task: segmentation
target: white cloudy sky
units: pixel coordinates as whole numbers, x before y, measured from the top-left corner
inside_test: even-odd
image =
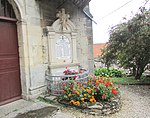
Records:
[[[123,17],[125,17],[129,18],[130,15],[131,17],[131,13],[135,14],[138,10],[140,6],[144,5],[146,1],[148,1],[148,4],[147,2],[146,7],[150,7],[150,0],[95,0],[91,0],[90,5],[90,10],[91,12],[94,17],[94,19],[97,23],[97,25],[93,23],[93,35],[94,43],[104,43],[108,41],[109,37],[109,36],[108,32],[110,27],[123,21]],[[111,12],[115,11],[114,12],[114,13]],[[118,9],[120,10],[115,10]],[[124,7],[121,7],[122,6]]]

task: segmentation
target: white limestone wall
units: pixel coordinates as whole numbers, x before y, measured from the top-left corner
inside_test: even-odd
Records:
[[[44,62],[43,53],[43,46],[44,44],[42,36],[43,30],[42,32],[41,23],[41,19],[39,5],[35,0],[15,0],[13,1],[9,1],[12,5],[13,7],[18,20],[17,24],[18,30],[18,39],[19,49],[20,67],[20,71],[22,90],[22,94],[23,98],[29,99],[34,97],[38,95],[42,92],[46,90],[45,84],[46,86],[45,77],[45,72],[47,68],[47,64]]]
[[[45,73],[48,67],[48,45],[47,38],[44,33],[42,28],[48,25],[50,26],[56,19],[55,13],[56,15],[56,13],[60,8],[57,8],[57,2],[54,0],[48,1],[50,0],[45,0],[41,2],[37,0],[8,0],[12,5],[13,7],[18,20],[17,24],[18,30],[18,41],[19,47],[20,69],[20,74],[22,89],[22,94],[23,98],[28,99],[33,98],[37,96],[46,90],[46,86]],[[78,9],[74,4],[66,2],[66,3],[61,6],[61,8],[64,8],[68,11],[71,16],[71,20],[75,25],[77,29],[77,57],[79,62],[82,66],[83,68],[90,69],[89,62],[90,64],[89,58],[92,58],[92,53],[90,49],[89,51],[89,44],[92,45],[92,43],[89,43],[89,39],[87,35],[87,30],[85,14]]]

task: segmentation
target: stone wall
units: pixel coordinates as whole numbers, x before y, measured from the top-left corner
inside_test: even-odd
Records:
[[[70,1],[68,1],[63,4],[60,5],[62,6],[57,7],[58,4],[54,0],[47,2],[47,0],[43,0],[40,5],[42,13],[42,27],[46,27],[44,26],[48,25],[50,26],[56,19],[56,14],[61,8],[65,8],[68,13],[69,11],[70,16],[70,20],[74,23],[77,29],[77,48],[78,54],[77,56],[80,63],[82,67],[88,69],[93,70],[93,40],[92,27],[92,23],[91,19],[90,19],[76,6]],[[89,71],[92,72],[94,71]]]
[[[48,67],[48,53],[47,38],[43,29],[46,26],[51,26],[52,24],[56,19],[56,12],[62,8],[65,8],[69,13],[71,18],[70,20],[74,23],[77,28],[77,56],[80,63],[82,67],[91,70],[93,69],[93,54],[92,47],[93,43],[92,34],[92,21],[76,6],[70,1],[69,0],[63,4],[63,0],[58,0],[56,3],[56,0],[12,0],[14,1],[8,0],[12,5],[15,11],[18,21],[17,25],[18,29],[19,54],[20,60],[20,72],[21,76],[22,92],[22,96],[27,99],[30,98],[34,97],[38,95],[42,92],[46,90],[46,88],[45,73]]]

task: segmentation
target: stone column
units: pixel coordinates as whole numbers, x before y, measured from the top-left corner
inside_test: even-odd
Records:
[[[76,37],[77,33],[71,33],[72,41],[72,63],[78,63],[77,58],[77,50]]]
[[[53,40],[55,40],[55,32],[52,32],[50,28],[48,27],[47,26],[48,34],[48,40],[47,38],[48,42],[48,60],[49,58],[48,63],[50,66],[52,62],[53,64],[54,61],[54,57],[56,56],[53,55],[54,51],[54,47]]]
[[[22,97],[25,99],[29,99],[29,95],[30,81],[30,71],[29,73],[30,69],[29,60],[28,45],[27,30],[27,24],[26,20],[22,19],[21,20],[17,22],[17,26],[18,38],[19,54],[20,68],[21,87],[22,89]]]

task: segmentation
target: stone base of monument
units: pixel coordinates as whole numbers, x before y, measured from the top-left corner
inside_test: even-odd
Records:
[[[64,93],[64,89],[63,91],[64,86],[63,85],[69,81],[73,79],[74,81],[78,82],[83,83],[87,81],[89,75],[89,71],[84,69],[79,69],[81,68],[77,65],[72,65],[74,64],[67,66],[67,69],[69,69],[69,71],[74,72],[74,71],[78,73],[71,74],[67,74],[67,75],[64,73],[62,73],[66,70],[65,66],[61,67],[60,64],[57,69],[57,67],[55,68],[56,67],[51,67],[49,71],[51,73],[46,74],[47,85],[48,93],[51,95],[57,95],[55,96],[62,95]]]
[[[79,69],[79,63],[74,63],[70,64],[64,64],[56,65],[58,64],[52,65],[49,66],[50,70],[50,75],[54,76],[58,76],[59,75],[60,76],[65,74],[63,73],[67,66],[68,70],[69,69],[78,71]]]

